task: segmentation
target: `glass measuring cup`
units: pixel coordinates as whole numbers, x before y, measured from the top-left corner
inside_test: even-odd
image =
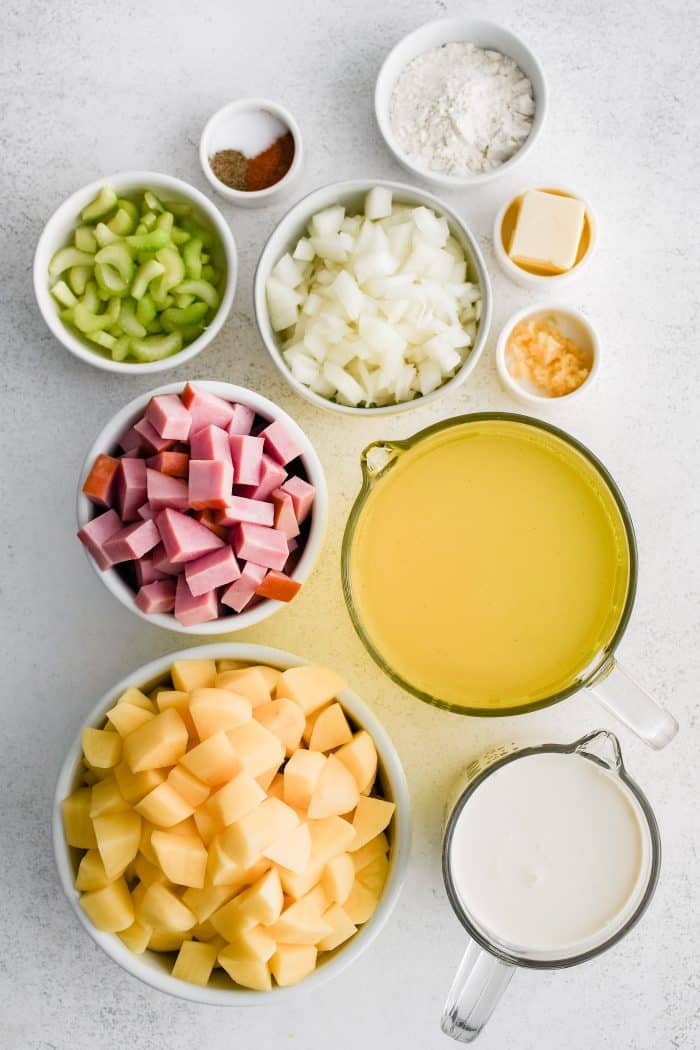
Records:
[[[674,736],[678,727],[674,718],[664,710],[621,668],[614,655],[628,623],[635,597],[637,574],[637,553],[631,518],[616,484],[603,465],[586,447],[558,428],[528,417],[506,413],[479,413],[449,419],[428,428],[403,441],[377,441],[362,452],[362,488],[351,511],[345,531],[342,552],[342,584],[347,607],[355,629],[373,659],[401,687],[428,703],[463,714],[493,716],[525,713],[558,702],[583,687],[590,689],[616,716],[650,745],[657,748],[665,746]],[[437,440],[447,440],[475,427],[488,427],[496,424],[522,432],[532,444],[547,441],[563,455],[573,457],[604,494],[618,521],[617,527],[624,539],[627,578],[617,614],[610,630],[582,666],[572,665],[566,676],[538,694],[515,703],[501,702],[481,706],[455,701],[430,683],[416,684],[386,655],[364,616],[358,596],[358,581],[354,567],[354,557],[366,518],[400,470],[419,461]],[[568,614],[564,605],[562,615]]]
[[[556,969],[576,965],[596,956],[619,941],[638,921],[648,906],[658,881],[661,852],[658,825],[648,801],[625,770],[618,740],[613,733],[601,730],[589,734],[569,745],[550,744],[522,749],[514,747],[496,749],[470,765],[456,786],[448,813],[443,843],[442,861],[444,882],[451,905],[470,938],[468,946],[448,995],[441,1022],[443,1033],[464,1044],[473,1041],[484,1027],[518,967],[537,969]],[[646,830],[647,859],[638,893],[622,919],[609,935],[573,954],[564,953],[559,957],[552,951],[514,949],[499,942],[480,927],[468,913],[457,886],[452,858],[452,846],[459,819],[477,789],[498,769],[520,759],[549,753],[558,755],[579,756],[613,774],[635,803],[637,816]],[[496,836],[500,831],[496,825],[493,830]]]

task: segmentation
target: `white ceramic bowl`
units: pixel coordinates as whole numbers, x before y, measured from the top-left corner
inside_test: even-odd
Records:
[[[39,239],[34,257],[33,274],[35,296],[46,325],[63,346],[81,360],[106,371],[125,374],[144,374],[165,371],[190,361],[211,343],[225,322],[233,303],[237,280],[237,253],[233,235],[224,217],[205,195],[184,181],[165,174],[145,171],[129,171],[100,178],[74,193],[59,206],[48,221]],[[218,263],[225,271],[221,302],[211,323],[201,335],[177,353],[158,361],[142,363],[114,361],[77,332],[67,327],[59,318],[59,307],[49,291],[48,264],[55,251],[68,244],[79,221],[80,212],[105,185],[112,185],[119,195],[128,195],[150,189],[163,198],[190,203],[204,225],[212,229],[217,240]]]
[[[303,162],[303,146],[300,128],[292,114],[278,103],[264,98],[253,97],[238,99],[226,105],[213,114],[205,126],[200,139],[199,156],[204,175],[216,192],[230,202],[244,208],[255,208],[278,202],[287,194],[300,174]],[[276,183],[268,188],[256,191],[241,191],[227,186],[213,173],[209,158],[220,150],[235,148],[235,140],[229,129],[235,124],[235,118],[244,111],[265,110],[287,127],[294,140],[294,156],[288,172]]]
[[[269,419],[280,419],[295,437],[303,450],[301,458],[309,482],[315,486],[316,492],[307,542],[291,576],[301,584],[308,578],[318,558],[326,530],[328,494],[323,468],[310,440],[296,422],[277,405],[253,391],[224,382],[196,380],[196,385],[226,399],[243,403]],[[113,567],[102,572],[84,547],[87,559],[104,585],[125,607],[145,621],[168,630],[195,636],[231,634],[263,621],[284,606],[283,602],[265,599],[249,610],[192,626],[181,625],[172,613],[147,614],[138,609],[134,600],[134,592]],[[112,453],[117,447],[119,437],[143,414],[148,403],[155,394],[181,393],[186,384],[182,381],[154,389],[133,399],[106,424],[89,450],[81,472],[77,493],[77,520],[79,529],[95,516],[93,505],[82,492],[82,486],[98,453]]]
[[[531,151],[541,133],[547,109],[547,87],[543,69],[539,61],[526,44],[511,31],[497,24],[464,16],[434,20],[418,28],[399,41],[387,56],[380,70],[375,86],[375,114],[383,138],[398,162],[411,172],[439,186],[454,189],[481,185],[507,173]],[[482,48],[498,51],[514,60],[531,82],[535,101],[535,112],[529,136],[519,150],[506,162],[489,172],[459,176],[434,171],[406,154],[400,146],[393,132],[390,115],[391,98],[397,79],[410,61],[430,50],[452,42],[470,43]]]
[[[365,179],[329,184],[311,192],[290,209],[270,235],[260,256],[254,278],[254,310],[259,333],[273,361],[292,387],[305,399],[326,410],[351,415],[377,416],[409,411],[434,401],[466,380],[478,363],[488,335],[492,311],[492,297],[489,276],[481,253],[475,238],[459,215],[443,202],[428,192],[398,182]],[[479,284],[482,297],[482,313],[474,345],[464,363],[453,377],[431,393],[397,405],[362,407],[342,405],[317,394],[296,379],[282,357],[279,339],[270,322],[266,298],[266,283],[272,268],[287,251],[292,250],[297,241],[305,232],[309,221],[315,213],[334,204],[343,204],[350,215],[360,212],[367,192],[378,185],[390,189],[396,202],[426,206],[445,216],[452,234],[464,249],[469,265],[471,278]]]
[[[541,409],[555,409],[563,405],[568,405],[590,391],[599,374],[601,352],[598,334],[589,319],[579,311],[567,305],[540,303],[526,307],[511,316],[501,330],[496,347],[496,361],[499,378],[506,391],[522,404]],[[541,394],[521,380],[514,378],[509,372],[506,361],[506,347],[508,339],[515,326],[522,320],[535,317],[551,318],[564,335],[572,339],[588,353],[591,367],[588,377],[576,390],[559,397],[551,397]]]
[[[260,1006],[295,1000],[304,993],[313,991],[356,960],[378,935],[395,906],[405,877],[410,845],[410,805],[406,781],[399,757],[385,729],[367,705],[352,690],[346,689],[338,697],[350,717],[373,737],[379,757],[379,774],[385,795],[397,804],[390,833],[391,843],[389,875],[375,913],[353,938],[340,947],[299,985],[260,993],[234,987],[220,974],[205,988],[178,980],[169,975],[173,957],[149,951],[140,956],[133,954],[116,935],[96,930],[79,904],[79,895],[74,886],[78,851],[67,846],[63,834],[60,803],[75,788],[81,752],[80,731],[75,737],[59,774],[53,805],[52,830],[54,849],[61,885],[80,923],[98,945],[127,972],[152,987],[180,998],[201,1004],[220,1006]],[[107,711],[128,685],[150,689],[163,679],[174,659],[233,659],[245,662],[270,664],[283,669],[309,662],[284,651],[250,644],[220,643],[193,648],[163,656],[126,676],[102,697],[84,721],[84,725],[100,727]]]
[[[539,187],[525,187],[509,197],[499,210],[494,220],[492,236],[495,256],[503,273],[512,281],[522,287],[540,291],[551,290],[579,276],[583,270],[587,268],[596,249],[598,241],[598,224],[596,216],[589,203],[576,191],[568,187],[548,186]],[[580,200],[584,205],[589,234],[589,243],[584,255],[570,270],[560,274],[534,274],[517,265],[508,255],[503,243],[502,228],[506,214],[513,204],[529,189],[547,189]]]

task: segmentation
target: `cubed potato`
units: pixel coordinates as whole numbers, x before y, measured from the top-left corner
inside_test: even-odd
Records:
[[[317,950],[313,945],[291,944],[279,944],[276,951],[269,961],[269,969],[277,984],[281,987],[291,986],[300,982],[315,969],[317,957]]]
[[[185,754],[181,760],[181,765],[191,773],[210,787],[217,787],[229,781],[241,768],[240,762],[225,732],[219,732],[208,738]]]
[[[327,760],[326,756],[319,752],[313,752],[300,748],[289,758],[284,770],[284,800],[287,804],[303,811],[307,809],[314,791],[318,783]]]
[[[223,831],[224,827],[218,818],[214,817],[208,809],[208,801],[198,807],[193,814],[193,818],[199,834],[206,847],[209,847],[216,835]]]
[[[389,843],[384,831],[373,838],[358,850],[354,851],[351,855],[356,873],[373,861],[379,856],[386,855],[389,849]]]
[[[151,842],[159,864],[167,878],[174,884],[201,889],[204,885],[208,854],[200,838],[195,838],[172,831],[155,830],[151,837]]]
[[[222,659],[216,661],[217,673],[222,673],[226,671],[242,669],[245,665],[241,661],[230,659]]]
[[[255,720],[251,719],[247,723],[228,731],[226,735],[239,761],[241,768],[254,777],[264,774],[273,767],[277,770],[284,758],[284,748],[276,736]]]
[[[256,782],[266,793],[270,785],[277,775],[279,767],[275,766],[261,774],[257,775],[255,778]]]
[[[122,796],[126,802],[133,804],[138,802],[165,780],[165,771],[156,769],[148,770],[134,774],[123,760],[114,770],[114,776]]]
[[[253,665],[250,669],[254,669],[260,672],[265,680],[271,695],[274,693],[274,690],[282,672],[278,669],[267,665]]]
[[[347,853],[341,853],[327,863],[321,879],[321,884],[329,900],[339,905],[343,904],[349,895],[355,879],[355,869],[351,855]]]
[[[353,852],[359,849],[385,829],[389,825],[395,810],[395,803],[386,800],[365,796],[360,796],[353,818],[353,828],[355,832],[355,839],[349,847],[349,852]]]
[[[168,829],[171,833],[196,839],[201,839],[193,814],[183,820],[173,825]]]
[[[137,910],[137,917],[139,921],[152,926],[155,930],[173,933],[182,933],[191,929],[196,923],[195,916],[170,888],[161,883],[152,883],[146,890]]]
[[[321,710],[314,722],[310,736],[308,746],[310,750],[328,752],[350,742],[353,734],[342,707],[339,703],[335,702]]]
[[[183,943],[189,939],[189,932],[175,932],[171,931],[154,929],[149,940],[148,945],[149,950],[158,952],[171,953],[179,950]]]
[[[331,932],[318,942],[318,950],[323,951],[331,951],[346,941],[357,931],[357,927],[340,905],[334,904],[323,915],[324,920],[331,928]]]
[[[234,887],[205,885],[203,889],[188,888],[181,897],[182,901],[194,914],[198,923],[207,922],[212,914],[234,896]]]
[[[148,946],[151,937],[153,933],[152,928],[137,921],[126,929],[118,932],[118,935],[128,949],[138,955],[143,954]]]
[[[359,799],[359,791],[353,775],[332,753],[327,759],[311,797],[307,811],[310,819],[321,819],[326,817],[348,813],[354,809]]]
[[[299,705],[306,716],[330,701],[345,688],[345,682],[334,672],[328,669],[309,666],[302,666],[288,669],[282,673],[275,689],[275,699],[284,697],[294,700]]]
[[[246,815],[230,825],[222,834],[221,841],[224,849],[236,863],[245,868],[250,866],[258,860],[265,849],[299,824],[299,817],[293,809],[280,800],[273,798],[267,798]]]
[[[284,944],[295,944],[314,945],[331,932],[331,926],[322,918],[322,911],[328,906],[323,892],[319,895],[316,888],[308,894],[295,901],[283,910],[279,918],[268,926],[268,933],[276,942]]]
[[[378,902],[378,896],[356,878],[350,893],[343,905],[343,909],[355,925],[360,925],[366,922],[373,914]]]
[[[271,701],[271,693],[266,674],[257,667],[248,667],[224,672],[218,675],[215,682],[216,688],[225,688],[250,699],[253,708],[261,704]]]
[[[262,851],[264,857],[296,873],[304,872],[309,865],[311,853],[311,835],[307,824],[299,824]]]
[[[172,976],[178,979],[201,986],[207,985],[217,957],[216,948],[206,943],[189,940],[183,942],[172,970]]]
[[[98,848],[107,876],[111,879],[115,879],[122,874],[127,866],[135,857],[138,852],[141,834],[141,820],[139,815],[131,810],[119,813],[107,814],[97,817],[93,821]]]
[[[311,855],[308,867],[300,874],[281,867],[279,869],[280,878],[285,894],[296,899],[306,894],[320,881],[325,867],[333,857],[348,850],[355,837],[355,833],[350,823],[342,817],[333,816],[319,820],[312,821],[308,824],[312,842]]]
[[[277,869],[273,867],[251,886],[241,892],[230,901],[211,915],[210,921],[219,934],[231,942],[242,928],[259,923],[267,926],[280,917],[283,905],[283,893]]]
[[[171,667],[171,676],[175,689],[188,692],[200,687],[204,688],[213,686],[217,673],[216,663],[212,660],[183,660],[174,662]]]
[[[252,960],[267,962],[276,949],[276,942],[262,925],[256,925],[251,927],[240,930],[220,954],[235,962]]]
[[[266,963],[252,960],[242,961],[232,960],[222,953],[218,957],[221,965],[226,971],[234,982],[240,986],[259,991],[269,991],[272,987],[271,977]]]
[[[107,714],[107,719],[122,739],[155,716],[153,712],[135,704],[119,702]]]
[[[365,794],[370,790],[376,776],[377,766],[377,752],[371,736],[366,731],[362,730],[353,736],[352,740],[338,749],[335,753],[337,759],[343,763],[355,779],[359,792]]]
[[[190,712],[200,740],[204,740],[216,733],[236,728],[249,721],[252,715],[252,706],[250,700],[226,689],[208,688],[200,688],[192,691],[190,695]]]
[[[179,763],[171,769],[166,779],[167,783],[188,803],[196,809],[208,799],[211,789]]]
[[[266,793],[249,773],[243,770],[231,779],[225,786],[214,793],[209,800],[207,809],[220,823],[223,827],[227,827],[248,814],[266,798]]]
[[[110,776],[94,785],[91,793],[90,816],[92,818],[109,813],[122,812],[129,809],[129,805],[124,799],[114,777]]]
[[[312,859],[303,872],[295,872],[282,866],[277,867],[281,883],[285,896],[293,900],[298,900],[319,884],[324,868],[323,864]]]
[[[198,742],[198,735],[189,707],[190,693],[180,690],[167,690],[159,689],[156,696],[156,705],[159,711],[163,712],[169,709],[173,709],[177,711],[187,728],[189,745]]]
[[[161,828],[169,828],[189,817],[194,811],[194,807],[184,799],[168,782],[164,781],[155,788],[138,803],[135,808],[138,813],[151,823]]]
[[[122,749],[122,740],[117,732],[97,729],[87,727],[82,730],[81,739],[84,755],[91,768],[99,769],[111,769],[120,761]]]
[[[194,925],[191,932],[191,937],[196,940],[209,942],[220,937],[219,936],[209,922]]]
[[[376,857],[376,858],[357,872],[357,880],[378,897],[380,896],[385,884],[389,869],[389,861],[385,854]]]
[[[284,778],[283,773],[278,772],[272,780],[267,789],[267,793],[269,797],[275,797],[284,800]]]
[[[77,889],[82,892],[89,892],[104,888],[113,880],[107,875],[99,852],[95,849],[91,849],[84,854],[79,865],[75,883]]]
[[[123,742],[123,752],[124,758],[131,771],[135,773],[174,765],[186,752],[188,741],[188,732],[183,720],[175,709],[171,708],[160,713],[127,736]]]
[[[164,882],[168,881],[166,876],[159,865],[147,859],[140,850],[133,863],[134,870],[134,874],[145,887],[155,882]],[[156,855],[154,850],[153,855]]]
[[[80,898],[80,904],[96,928],[105,932],[118,932],[131,926],[134,921],[134,912],[130,895],[126,882],[123,878],[119,878],[100,889],[82,894]]]
[[[305,725],[304,715],[298,704],[291,700],[282,698],[255,707],[254,718],[279,739],[288,757],[299,747]]]
[[[117,705],[122,704],[128,704],[139,707],[153,714],[157,713],[156,712],[153,702],[140,690],[134,687],[128,687],[117,701]]]

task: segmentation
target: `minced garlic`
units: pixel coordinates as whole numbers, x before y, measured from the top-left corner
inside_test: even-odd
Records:
[[[521,320],[511,332],[506,345],[506,364],[511,377],[528,380],[543,394],[550,397],[565,396],[578,388],[590,374],[590,359],[588,354],[573,340],[564,335],[551,318],[534,317]]]

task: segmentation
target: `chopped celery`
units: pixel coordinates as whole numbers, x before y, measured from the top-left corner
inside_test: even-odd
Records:
[[[218,282],[218,277],[217,273],[213,267],[209,265],[202,266],[201,278],[214,285]]]
[[[129,247],[137,251],[154,251],[165,247],[168,243],[169,239],[167,231],[160,229],[156,229],[142,234],[130,235],[125,239]]]
[[[115,244],[108,245],[100,249],[95,256],[96,268],[100,265],[116,270],[123,285],[128,286],[134,276],[134,263],[129,250],[123,241]]]
[[[189,242],[184,245],[182,252],[182,256],[188,277],[195,279],[200,279],[202,270],[202,243],[201,239],[197,237],[193,237]]]
[[[206,303],[201,301],[194,303],[188,307],[180,309],[173,307],[167,309],[160,315],[163,327],[167,332],[186,325],[194,325],[202,322],[207,313],[209,308]]]
[[[98,247],[92,228],[85,226],[77,227],[74,234],[74,243],[76,248],[83,252],[92,253],[96,252]]]
[[[144,194],[144,204],[151,212],[163,212],[164,208],[157,196],[152,191],[148,190]]]
[[[126,211],[130,217],[132,222],[132,228],[138,224],[139,218],[139,213],[137,205],[132,201],[126,198],[118,198],[117,203],[118,210]]]
[[[157,311],[156,307],[149,293],[145,293],[137,303],[136,310],[136,315],[139,322],[145,327],[152,322],[156,315]]]
[[[148,212],[142,213],[140,221],[142,225],[146,227],[147,230],[151,230],[155,228],[157,217],[156,213],[149,210]]]
[[[174,296],[175,304],[179,309],[184,309],[191,305],[195,301],[195,297],[191,295],[185,295],[176,293]]]
[[[164,329],[160,319],[161,315],[159,313],[152,322],[147,325],[146,330],[148,334],[158,334],[163,333]]]
[[[112,187],[106,186],[101,188],[98,194],[81,212],[81,218],[84,223],[93,222],[104,217],[115,208],[117,201],[117,195]]]
[[[117,339],[113,336],[103,331],[97,331],[95,332],[86,333],[88,339],[106,349],[111,351],[117,343]]]
[[[113,360],[118,361],[123,361],[129,355],[130,349],[130,339],[126,336],[117,337],[115,344],[111,348],[111,355]]]
[[[165,229],[169,234],[172,229],[174,224],[174,216],[169,212],[163,212],[157,216],[155,225],[158,229]]]
[[[115,234],[121,237],[131,233],[135,224],[130,214],[125,209],[119,208],[114,216],[107,224],[108,228]]]
[[[159,250],[156,254],[156,259],[164,266],[164,272],[158,284],[164,293],[183,281],[185,277],[185,265],[182,258],[177,250],[172,247],[167,247]]]
[[[106,329],[112,326],[118,320],[120,303],[118,299],[112,299],[109,304],[107,309],[102,315],[91,312],[83,303],[78,302],[73,309],[74,324],[81,332],[88,334]]]
[[[162,285],[163,277],[158,280],[154,281],[150,287],[150,293],[153,301],[157,309],[161,311],[172,305],[174,299],[169,294],[166,288]]]
[[[143,338],[146,334],[146,329],[137,318],[135,301],[131,298],[127,298],[122,301],[122,306],[119,318],[119,323],[123,332],[128,336],[139,338]]]
[[[202,300],[214,310],[219,304],[219,295],[214,285],[203,279],[199,280],[192,280],[183,282],[177,286],[177,292],[181,294],[191,294]]]
[[[203,252],[202,251],[201,260],[203,265],[209,263],[210,261],[210,257],[209,253]]]
[[[179,332],[174,332],[167,335],[150,337],[142,340],[132,338],[130,345],[132,355],[139,361],[145,362],[158,360],[177,352],[182,348],[182,337]]]
[[[51,293],[60,305],[67,307],[75,306],[78,300],[69,287],[64,281],[58,281],[51,289]]]
[[[113,232],[111,228],[100,221],[95,228],[95,235],[98,245],[102,247],[118,242],[122,237],[118,234]]]
[[[187,345],[195,340],[202,334],[206,327],[204,324],[182,326],[178,331],[182,334],[183,344]]]
[[[50,277],[57,277],[67,269],[77,266],[92,266],[94,262],[93,256],[86,252],[80,250],[75,247],[65,247],[57,251],[53,256],[49,264],[48,270]]]
[[[170,238],[173,244],[178,245],[184,244],[191,240],[191,234],[177,226],[173,226],[170,232]]]
[[[97,312],[100,302],[98,294],[98,288],[96,282],[91,279],[87,284],[80,302],[91,312]]]
[[[144,295],[151,281],[163,274],[164,268],[162,264],[155,259],[151,259],[140,266],[136,273],[131,288],[131,295],[138,300]]]
[[[92,266],[82,265],[72,267],[69,271],[67,277],[68,282],[73,292],[79,296],[83,294],[88,283],[92,276]]]
[[[164,208],[169,211],[177,217],[185,217],[191,214],[191,206],[189,203],[182,201],[165,201],[163,204]]]

